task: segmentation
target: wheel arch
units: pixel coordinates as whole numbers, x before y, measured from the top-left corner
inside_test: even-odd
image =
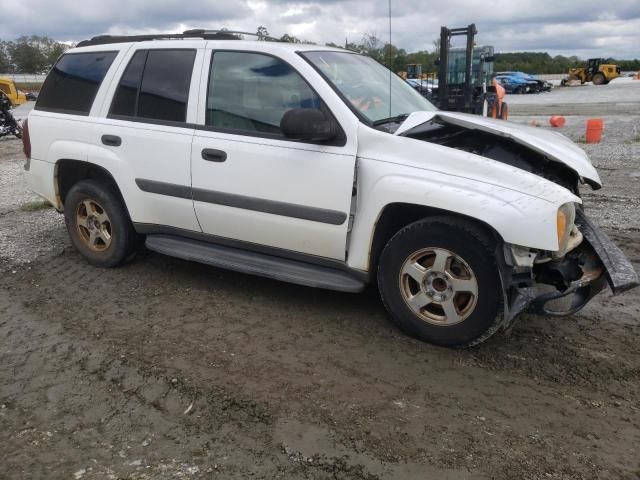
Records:
[[[104,167],[88,161],[67,158],[63,158],[56,161],[54,173],[54,182],[56,198],[56,208],[62,212],[65,199],[70,189],[78,182],[84,180],[102,180],[112,186],[127,210],[126,203],[115,178],[111,172]]]
[[[395,202],[386,205],[379,215],[374,228],[369,252],[368,265],[370,274],[374,275],[382,251],[389,240],[399,231],[406,226],[416,221],[427,218],[443,217],[449,219],[455,219],[474,226],[485,236],[492,241],[500,245],[504,242],[501,236],[490,224],[476,218],[457,212],[423,205],[401,202]]]

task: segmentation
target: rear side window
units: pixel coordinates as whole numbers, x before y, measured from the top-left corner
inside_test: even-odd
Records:
[[[88,115],[98,90],[104,78],[118,52],[92,52],[90,53],[75,53],[63,55],[50,72],[43,85],[37,100],[35,109],[80,115]]]
[[[166,50],[139,50],[132,58],[120,81],[113,100],[110,111],[110,116],[177,122],[185,122],[191,77],[196,53],[195,50],[170,49]]]

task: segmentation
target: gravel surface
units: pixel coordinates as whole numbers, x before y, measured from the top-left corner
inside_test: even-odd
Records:
[[[607,85],[596,86],[591,83],[569,87],[556,87],[550,92],[520,95],[510,94],[506,96],[506,100],[509,105],[511,114],[524,115],[536,114],[543,115],[611,115],[622,114],[637,115],[640,104],[640,81],[629,78],[617,78]]]
[[[310,289],[199,265],[146,252],[122,268],[104,270],[91,267],[69,246],[62,217],[51,209],[32,208],[35,197],[25,190],[21,177],[22,157],[19,140],[0,140],[0,423],[1,479],[154,479],[201,478],[414,479],[601,479],[638,478],[640,434],[640,289],[616,298],[602,292],[582,312],[564,320],[524,315],[509,335],[499,335],[479,348],[462,351],[443,349],[409,339],[389,324],[375,289],[354,295]],[[640,226],[638,204],[639,117],[605,117],[606,134],[602,145],[585,145],[606,184],[602,191],[584,194],[587,210],[640,268]],[[583,133],[584,118],[571,117],[562,132],[578,140]],[[524,117],[513,120],[529,123],[533,118]]]

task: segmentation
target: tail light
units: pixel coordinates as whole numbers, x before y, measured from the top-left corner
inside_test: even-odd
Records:
[[[24,166],[25,170],[29,170],[30,165],[31,153],[31,145],[28,124],[28,119],[25,119],[22,125],[22,133],[23,151],[26,157]]]

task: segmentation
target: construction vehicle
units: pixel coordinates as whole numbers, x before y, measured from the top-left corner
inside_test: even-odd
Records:
[[[11,103],[12,107],[19,106],[27,101],[26,95],[21,91],[17,87],[14,81],[8,78],[0,77],[0,89],[7,97]]]
[[[437,62],[438,68],[438,83],[427,90],[427,98],[441,110],[455,111],[506,119],[508,112],[508,107],[502,100],[504,89],[497,89],[495,82],[491,81],[495,59],[492,46],[475,47],[475,37],[478,33],[475,24],[471,24],[466,27],[454,28],[441,27],[440,46],[439,58]],[[466,44],[465,48],[451,48],[451,39],[457,36],[466,36]]]
[[[595,85],[606,85],[612,80],[620,76],[620,66],[605,63],[606,60],[601,58],[592,58],[587,61],[587,67],[569,68],[568,77],[562,80],[561,85],[565,86],[578,81],[582,84],[587,82],[591,82]]]

